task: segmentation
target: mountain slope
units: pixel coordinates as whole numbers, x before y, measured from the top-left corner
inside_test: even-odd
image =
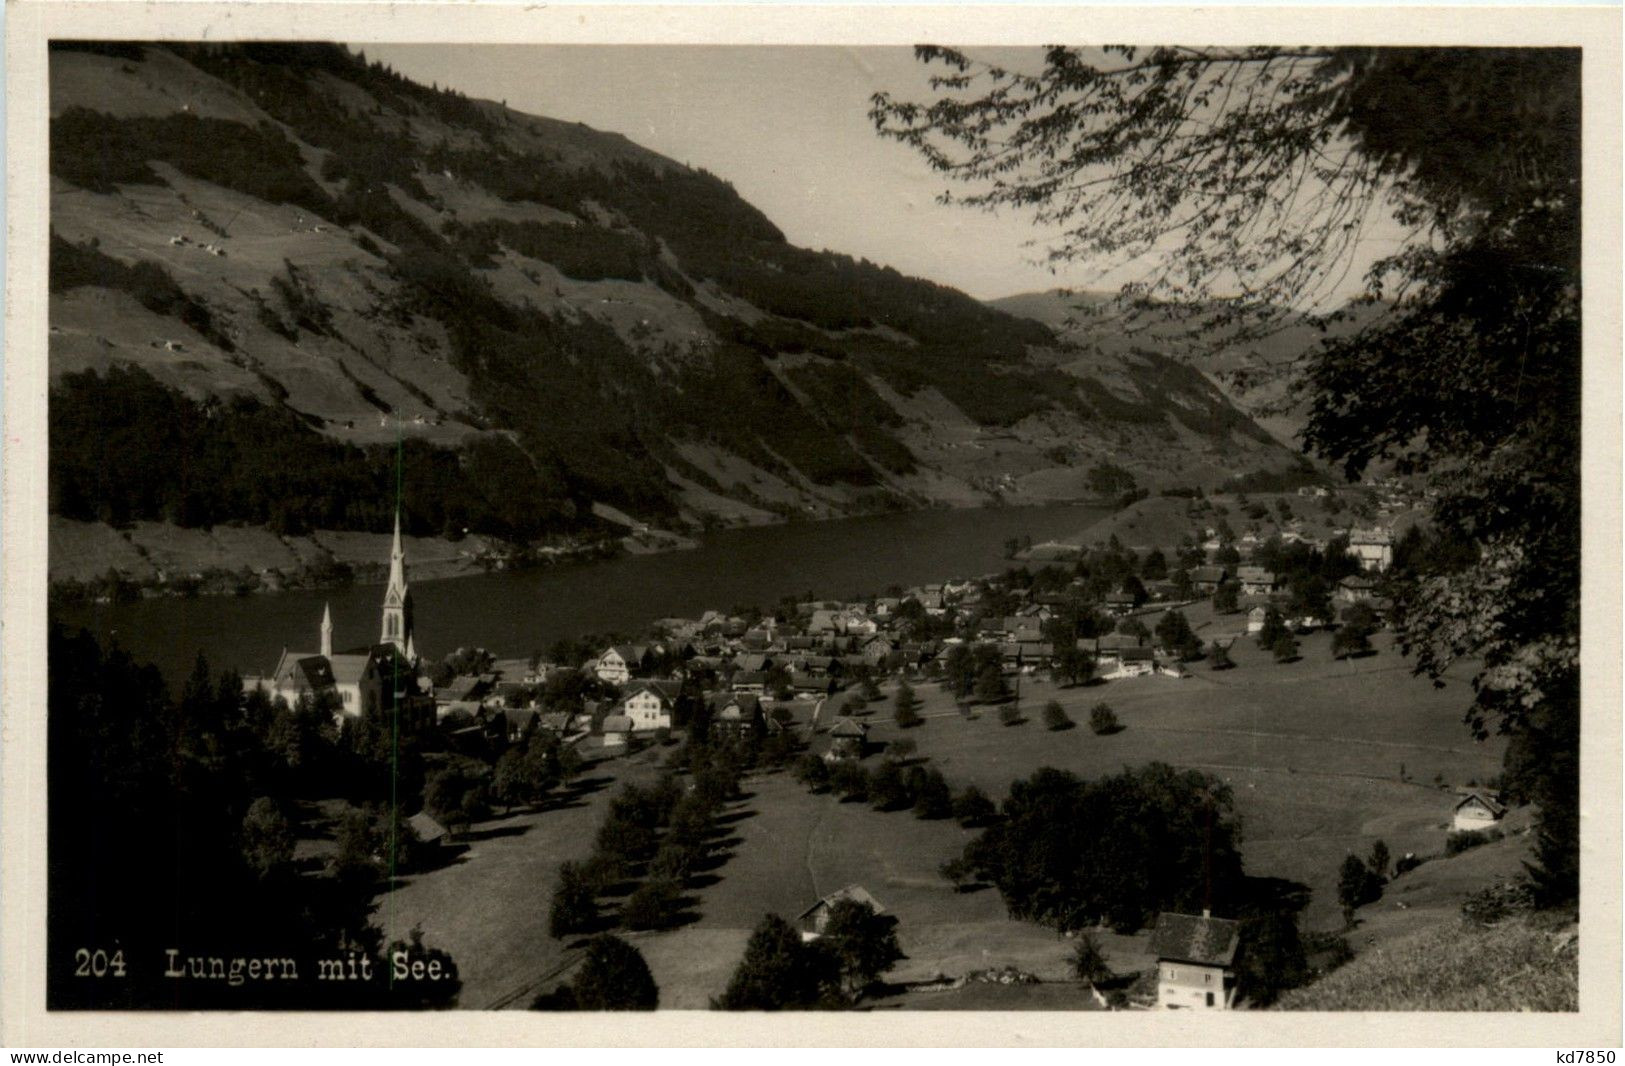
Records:
[[[66,517],[374,528],[384,519],[398,436],[417,447],[407,469],[407,525],[420,534],[459,530],[525,537],[594,522],[589,504],[608,503],[641,518],[679,524],[841,514],[896,507],[1086,496],[1089,468],[1108,459],[1148,484],[1201,483],[1290,461],[1273,440],[1198,373],[1154,351],[1097,358],[1045,326],[986,307],[956,291],[835,253],[800,250],[719,178],[680,166],[617,136],[417,85],[338,46],[55,44],[51,58],[53,412],[53,506]],[[118,398],[81,375],[126,363],[187,396],[194,408],[121,378],[156,410],[177,409],[174,433],[136,433],[152,458],[123,472],[137,490],[107,501],[109,448],[80,437],[88,420],[120,419]],[[207,445],[220,471],[255,465],[256,481],[228,494],[200,475],[186,493],[148,485]],[[312,466],[325,472],[319,485],[294,476]]]
[[[1319,321],[1307,316],[1289,316],[1264,336],[1232,340],[1194,333],[1204,314],[1201,307],[1159,307],[1126,313],[1116,304],[1116,294],[1086,291],[1051,290],[1018,294],[988,302],[992,307],[1048,325],[1068,342],[1103,359],[1118,359],[1136,351],[1149,349],[1201,370],[1226,397],[1283,443],[1295,447],[1307,416],[1307,403],[1289,393],[1296,363],[1326,338],[1342,336],[1364,327],[1384,311],[1381,306],[1350,305],[1337,317]]]

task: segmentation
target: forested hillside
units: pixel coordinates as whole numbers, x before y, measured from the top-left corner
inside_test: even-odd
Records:
[[[1233,474],[1285,466],[1291,457],[1197,372],[1152,350],[1102,356],[1074,346],[1044,324],[988,307],[954,290],[833,252],[799,249],[719,177],[677,165],[622,138],[416,84],[338,45],[115,45],[67,42],[52,47],[52,505],[57,514],[89,520],[378,529],[392,507],[394,460],[403,457],[408,527],[421,534],[470,531],[520,539],[584,527],[596,501],[669,526],[811,517],[947,503],[1027,502],[1088,496],[1088,469],[1108,459],[1146,484],[1215,484]]]

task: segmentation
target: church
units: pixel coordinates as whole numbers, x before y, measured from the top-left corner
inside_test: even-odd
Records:
[[[273,672],[265,677],[244,677],[244,690],[261,690],[294,706],[304,696],[329,703],[338,718],[357,718],[397,709],[415,709],[426,700],[426,678],[420,677],[414,636],[412,598],[406,575],[406,562],[401,535],[400,516],[397,510],[393,536],[389,577],[382,608],[380,635],[376,643],[341,653],[334,653],[331,611],[325,605],[320,625],[320,650],[316,652],[284,650]],[[432,699],[427,703],[432,717]]]

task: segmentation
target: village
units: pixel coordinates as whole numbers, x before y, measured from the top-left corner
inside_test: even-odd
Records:
[[[1507,812],[1494,745],[1466,749],[1456,731],[1459,712],[1406,721],[1408,711],[1450,706],[1410,679],[1384,629],[1386,573],[1404,542],[1386,528],[1349,529],[1324,541],[1275,529],[1236,536],[1210,528],[1208,543],[1126,549],[1114,536],[1089,548],[1021,549],[1027,561],[999,572],[830,601],[789,597],[774,607],[657,620],[638,637],[560,641],[548,654],[501,660],[482,648],[421,660],[415,647],[405,553],[396,535],[379,643],[335,654],[331,620],[323,618],[319,652],[285,652],[271,675],[243,678],[248,690],[289,705],[327,707],[340,727],[394,710],[397,726],[424,751],[422,796],[404,800],[413,859],[393,876],[386,912],[401,929],[429,928],[463,964],[463,1005],[522,1006],[540,987],[514,971],[567,975],[584,944],[570,935],[620,920],[658,974],[682,973],[677,985],[663,980],[661,1006],[704,1007],[743,948],[741,927],[720,938],[681,892],[720,878],[695,872],[691,854],[676,879],[621,888],[596,879],[584,905],[593,918],[492,942],[490,917],[480,917],[469,941],[455,916],[457,894],[484,890],[496,906],[502,884],[481,884],[479,858],[570,882],[574,863],[603,861],[602,849],[570,859],[590,838],[607,791],[664,788],[673,769],[700,775],[695,763],[724,751],[736,783],[724,795],[753,797],[734,836],[700,868],[728,865],[717,887],[741,878],[782,885],[780,912],[798,916],[804,939],[816,940],[830,908],[853,899],[901,923],[907,962],[887,976],[897,1004],[1226,1009],[1250,1004],[1236,979],[1241,926],[1232,916],[1165,911],[1136,938],[1102,930],[1088,935],[1102,963],[1063,1004],[1052,999],[1083,973],[1068,942],[1001,914],[993,895],[949,860],[901,876],[890,855],[878,872],[844,857],[833,862],[841,884],[756,836],[806,836],[830,811],[807,812],[818,795],[833,795],[835,814],[911,809],[922,819],[896,848],[928,854],[995,817],[995,800],[1011,778],[1042,766],[1076,766],[1062,749],[1080,723],[1101,743],[1086,759],[1103,770],[1139,759],[1223,769],[1251,822],[1282,823],[1302,797],[1286,798],[1278,772],[1315,774],[1327,744],[1347,744],[1334,787],[1356,789],[1371,803],[1372,781],[1390,779],[1377,803],[1395,871],[1501,838]],[[1305,943],[1335,965],[1340,908],[1345,926],[1369,902],[1377,873],[1341,899],[1333,880],[1347,835],[1320,842],[1288,835],[1246,838],[1249,863],[1261,856],[1305,886]],[[1400,713],[1358,740],[1334,717],[1289,733],[1248,700],[1233,706],[1247,725],[1221,742],[1190,725],[1206,709],[1215,721],[1249,684],[1269,684],[1266,714],[1280,722],[1294,699],[1365,705],[1374,698]],[[303,868],[318,876],[336,862],[342,808],[300,843]],[[776,895],[755,893],[733,904],[751,914]],[[909,912],[928,907],[939,928],[916,929]],[[740,805],[718,798],[708,816]]]

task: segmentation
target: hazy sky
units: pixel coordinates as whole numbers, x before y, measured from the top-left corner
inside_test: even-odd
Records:
[[[368,45],[364,52],[417,81],[452,87],[472,97],[501,100],[518,110],[618,132],[647,148],[723,177],[779,226],[793,244],[859,256],[987,298],[1058,286],[1113,287],[1123,279],[1080,267],[1060,277],[1033,263],[1044,250],[1026,243],[1049,235],[1024,216],[939,205],[934,199],[950,185],[910,149],[877,136],[867,115],[870,95],[881,88],[907,99],[927,96],[926,71],[907,48],[877,47]],[[1015,67],[1023,54],[1001,49],[1000,59]],[[1029,48],[1027,66],[1038,69],[1041,52]]]

